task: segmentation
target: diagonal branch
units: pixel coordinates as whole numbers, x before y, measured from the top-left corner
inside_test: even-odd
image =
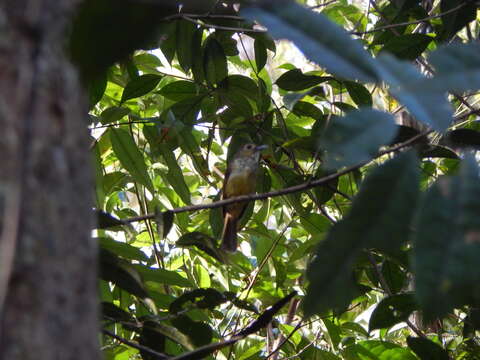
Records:
[[[166,210],[172,213],[178,213],[195,211],[199,210],[216,208],[235,203],[245,201],[261,200],[273,197],[281,196],[293,193],[304,191],[327,183],[332,180],[340,177],[362,167],[372,161],[382,156],[412,145],[417,141],[432,132],[430,129],[417,135],[405,141],[380,152],[371,160],[364,161],[355,165],[348,167],[340,171],[318,179],[282,189],[264,193],[238,196],[205,204],[192,205]],[[131,223],[155,218],[156,213],[139,216],[120,220],[125,223]]]

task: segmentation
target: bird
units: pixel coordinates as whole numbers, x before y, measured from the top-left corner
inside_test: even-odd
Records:
[[[224,178],[222,194],[222,199],[251,194],[255,192],[257,173],[260,158],[262,150],[266,149],[267,145],[258,145],[251,143],[247,143],[241,147],[228,163],[226,173]],[[224,228],[223,226],[221,249],[230,252],[235,252],[237,248],[237,239],[238,223],[248,205],[248,201],[244,201],[225,205],[223,209]]]

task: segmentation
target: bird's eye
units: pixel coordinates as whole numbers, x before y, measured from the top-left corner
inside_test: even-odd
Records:
[[[253,145],[252,144],[248,144],[246,147],[247,150],[251,150],[253,147]]]

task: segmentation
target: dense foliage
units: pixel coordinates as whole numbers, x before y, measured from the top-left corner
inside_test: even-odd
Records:
[[[100,246],[103,347],[106,359],[210,358],[223,359],[479,359],[480,349],[476,332],[480,327],[480,177],[475,152],[480,144],[476,90],[480,88],[480,52],[476,2],[459,0],[323,1],[269,1],[250,3],[184,1],[179,13],[174,2],[93,0],[84,3],[72,28],[70,50],[89,92],[93,158],[96,171],[96,207],[100,222],[95,232]],[[257,187],[260,200],[251,202],[242,220],[241,246],[235,254],[224,253],[218,247],[222,226],[221,207],[188,207],[218,201],[227,159],[245,142],[269,145],[262,158]],[[305,55],[305,59],[288,43],[279,39],[288,39]]]

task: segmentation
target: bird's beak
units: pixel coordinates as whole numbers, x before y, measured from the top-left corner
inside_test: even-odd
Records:
[[[268,147],[268,145],[260,145],[256,146],[255,150],[257,151],[261,151],[267,149]]]

